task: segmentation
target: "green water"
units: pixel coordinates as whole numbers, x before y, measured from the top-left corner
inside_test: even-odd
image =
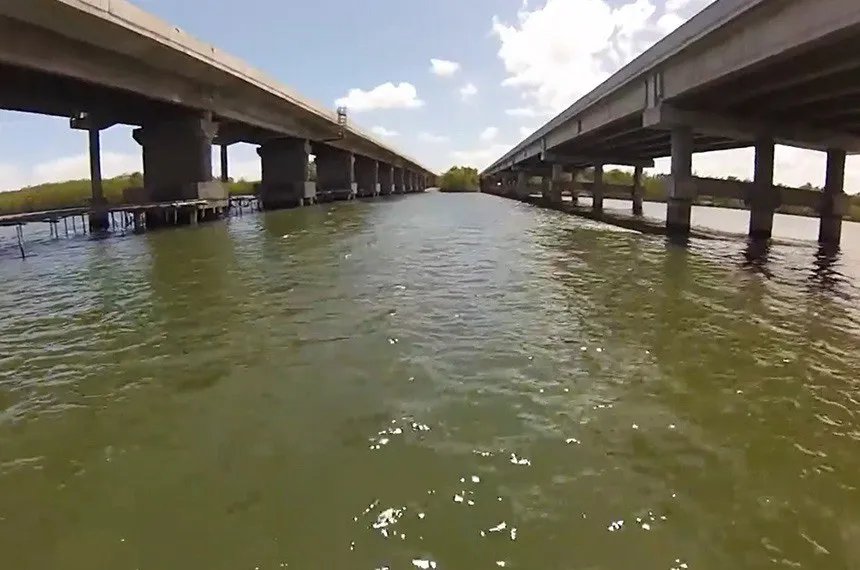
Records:
[[[743,240],[694,241],[688,248],[491,196],[431,194],[379,201],[304,208],[137,236],[30,242],[32,257],[20,262],[10,245],[0,262],[0,569],[414,569],[581,569],[860,568],[860,285],[850,243],[843,255],[821,259],[812,243],[773,246],[766,261],[750,260]]]

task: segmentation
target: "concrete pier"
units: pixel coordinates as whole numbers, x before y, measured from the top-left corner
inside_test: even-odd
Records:
[[[155,202],[196,199],[227,200],[227,189],[219,182],[213,181],[211,145],[217,131],[217,125],[213,122],[209,113],[194,113],[182,118],[150,123],[134,131],[134,139],[143,147],[144,186],[148,201]],[[148,226],[159,225],[160,220],[148,220]]]
[[[549,181],[549,185],[547,199],[550,204],[557,205],[562,204],[562,193],[565,182],[566,174],[561,164],[553,164]]]
[[[378,196],[381,191],[381,186],[379,180],[379,165],[378,161],[365,157],[357,155],[355,163],[355,173],[357,184],[357,195],[360,197],[371,197]]]
[[[395,194],[401,194],[405,193],[404,170],[402,167],[397,167],[393,167],[394,179],[394,186],[393,186]]]
[[[88,130],[90,173],[92,193],[89,216],[89,227],[91,232],[108,230],[110,226],[109,214],[106,200],[104,196],[103,189],[100,154],[100,129],[96,126],[91,126]]]
[[[780,192],[773,186],[774,170],[774,156],[775,150],[773,138],[764,137],[757,140],[755,146],[755,168],[753,185],[747,201],[750,207],[750,216],[749,235],[754,238],[769,239],[772,233],[774,213],[780,202]]]
[[[692,201],[695,196],[695,185],[692,174],[693,133],[691,127],[681,126],[671,130],[671,175],[668,182],[667,219],[666,223],[667,229],[670,234],[685,236],[690,232],[691,211]]]
[[[634,216],[643,216],[643,205],[644,191],[642,183],[643,167],[639,166],[634,167],[633,181],[633,185],[631,189],[632,211]]]
[[[826,176],[825,185],[819,208],[820,217],[819,242],[831,245],[838,245],[841,240],[842,221],[847,205],[847,197],[844,191],[846,152],[842,150],[827,150]]]
[[[300,206],[314,202],[316,198],[316,183],[310,180],[309,157],[312,145],[305,139],[287,138],[277,138],[269,141],[260,146],[257,151],[261,159],[262,177],[260,188],[260,197],[263,209],[268,210]]]
[[[522,200],[526,199],[530,195],[530,191],[528,187],[529,175],[526,171],[521,171],[516,174],[514,193],[517,198]]]
[[[350,152],[323,145],[316,145],[315,150],[317,173],[317,184],[318,194],[323,194],[328,199],[350,200],[356,197],[358,189],[355,177],[355,155]]]
[[[596,213],[600,213],[603,211],[604,203],[604,164],[596,164],[594,167],[594,177],[592,191],[592,211]]]
[[[378,179],[380,187],[380,195],[389,195],[394,193],[394,168],[392,165],[385,163],[379,163],[378,168]]]
[[[225,144],[220,144],[220,179],[223,184],[229,182],[229,172],[228,149],[229,145]]]

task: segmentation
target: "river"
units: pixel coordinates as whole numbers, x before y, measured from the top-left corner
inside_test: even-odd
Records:
[[[791,224],[813,224],[777,218],[777,235],[790,239],[754,256],[741,238],[693,239],[688,247],[494,196],[427,194],[369,202],[339,203],[136,235],[49,241],[27,229],[31,257],[20,261],[8,236],[0,247],[0,553],[3,569],[266,569],[599,569],[860,568],[860,226],[847,223],[842,253],[820,255],[814,243],[794,236]],[[694,221],[747,214],[696,211]]]

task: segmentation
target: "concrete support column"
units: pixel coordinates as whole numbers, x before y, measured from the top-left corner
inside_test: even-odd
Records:
[[[668,185],[667,216],[666,228],[669,234],[685,236],[689,234],[690,230],[691,211],[692,201],[695,196],[695,186],[692,176],[692,161],[693,139],[692,129],[688,127],[675,127],[671,133],[671,175]]]
[[[384,163],[379,163],[378,171],[378,175],[380,187],[380,193],[383,195],[389,195],[394,193],[394,168],[392,165]]]
[[[220,144],[220,179],[222,183],[229,183],[229,174],[228,151],[228,144]]]
[[[310,180],[309,157],[312,147],[306,139],[288,138],[279,138],[268,141],[258,148],[257,152],[261,159],[262,177],[260,188],[260,198],[263,209],[268,210],[300,206],[314,201],[316,197],[316,183]]]
[[[398,194],[402,194],[405,192],[404,171],[403,167],[394,167],[394,193]]]
[[[376,160],[361,156],[356,156],[355,168],[356,178],[358,188],[357,192],[359,197],[369,197],[378,196],[381,190],[379,179],[379,164]]]
[[[319,191],[327,194],[332,199],[353,199],[357,193],[357,184],[355,180],[355,158],[353,153],[331,147],[322,147],[316,150],[317,184]]]
[[[549,184],[547,200],[551,205],[562,205],[562,189],[566,176],[562,165],[558,164],[553,164]]]
[[[579,200],[578,199],[578,179],[581,169],[579,168],[572,168],[570,176],[571,181],[569,187],[569,191],[571,198],[572,203],[574,206],[578,205]]]
[[[110,223],[107,203],[104,197],[103,190],[100,154],[100,132],[98,128],[90,127],[88,131],[91,185],[92,195],[89,216],[89,227],[91,232],[96,231],[105,231],[109,229]]]
[[[826,179],[819,209],[820,219],[819,242],[823,244],[838,245],[841,240],[842,221],[847,205],[847,197],[844,191],[844,184],[846,152],[842,150],[828,150],[827,155]]]
[[[775,150],[773,138],[763,138],[756,141],[755,148],[755,162],[754,183],[748,201],[750,208],[750,215],[749,236],[756,238],[769,239],[772,233],[774,212],[780,201],[779,190],[773,187],[774,167],[774,154]]]
[[[643,167],[637,165],[634,170],[632,191],[632,211],[634,216],[643,216],[643,202],[644,192],[642,183]]]
[[[219,182],[212,180],[212,141],[217,133],[217,124],[213,122],[210,113],[192,113],[185,117],[146,124],[133,132],[133,138],[143,147],[144,187],[151,202],[198,199],[227,200],[227,189]]]
[[[604,204],[604,181],[603,177],[604,173],[604,164],[595,164],[594,168],[592,192],[592,211],[596,213],[602,213]]]
[[[528,186],[529,176],[526,172],[521,171],[517,173],[514,192],[516,199],[524,200],[529,197],[530,193]]]
[[[518,175],[512,174],[506,178],[504,186],[505,188],[504,195],[511,197],[515,197],[517,191]]]

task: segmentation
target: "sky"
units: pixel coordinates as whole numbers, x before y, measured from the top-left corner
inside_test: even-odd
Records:
[[[437,173],[455,164],[483,168],[708,4],[708,0],[321,0],[310,2],[273,0],[137,0],[133,3],[199,38],[237,56],[324,107],[348,106],[350,123],[367,130]],[[0,111],[0,192],[43,182],[88,177],[86,133],[69,129],[66,119]],[[777,184],[823,186],[825,159],[822,153],[778,146],[775,171]],[[104,177],[142,170],[140,149],[131,137],[131,128],[117,125],[102,133],[102,165]],[[696,154],[693,168],[699,175],[753,177],[752,149]],[[234,178],[259,179],[260,167],[254,146],[241,144],[230,147],[230,173]],[[860,192],[860,157],[849,157],[845,188],[850,194]],[[668,173],[668,160],[660,159],[653,170]]]

